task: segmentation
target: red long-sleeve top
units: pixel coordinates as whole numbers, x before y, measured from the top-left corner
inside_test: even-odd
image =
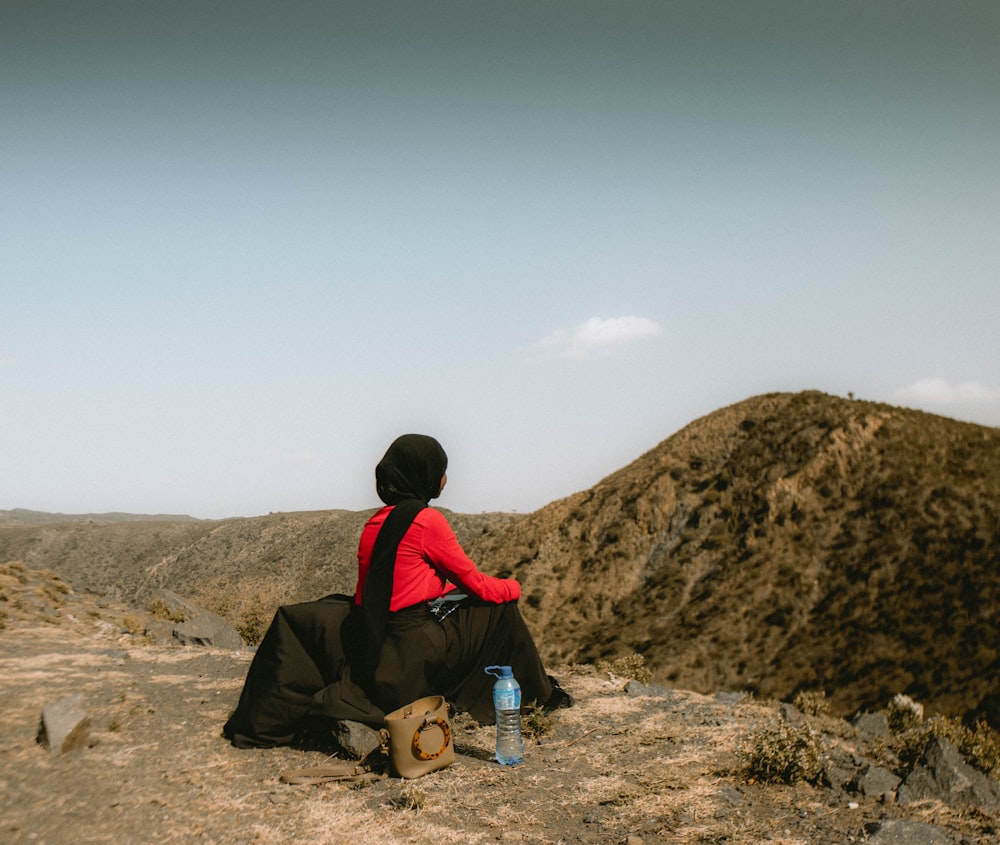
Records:
[[[445,517],[438,510],[428,507],[419,512],[400,542],[396,557],[390,611],[395,611],[442,596],[457,586],[464,592],[490,602],[501,603],[518,599],[520,595],[519,581],[493,577],[480,572],[473,561],[465,554]],[[393,507],[385,507],[373,515],[362,531],[358,552],[358,579],[354,601],[360,606],[377,534]]]

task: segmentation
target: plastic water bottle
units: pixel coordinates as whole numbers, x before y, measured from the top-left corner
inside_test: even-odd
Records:
[[[524,762],[524,747],[521,732],[521,690],[510,666],[490,666],[485,668],[485,672],[497,678],[493,688],[493,699],[496,717],[496,760],[500,765],[514,766]]]

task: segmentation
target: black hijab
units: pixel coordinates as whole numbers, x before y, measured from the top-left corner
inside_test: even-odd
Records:
[[[437,440],[426,435],[405,434],[393,442],[376,468],[376,489],[382,501],[393,508],[384,522],[376,538],[362,595],[362,609],[367,635],[367,642],[361,670],[362,683],[371,683],[383,642],[393,587],[395,560],[399,544],[415,518],[441,490],[441,482],[447,467],[447,456]]]
[[[442,479],[447,468],[447,456],[438,441],[431,436],[416,434],[404,434],[393,442],[376,468],[376,489],[381,500],[388,505],[396,505],[406,499],[416,499],[426,504],[440,493]]]

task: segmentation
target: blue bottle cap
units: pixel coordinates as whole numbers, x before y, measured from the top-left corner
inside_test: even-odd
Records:
[[[485,667],[484,671],[488,674],[499,679],[509,678],[513,677],[512,667],[508,665],[506,666],[492,665],[494,666]]]

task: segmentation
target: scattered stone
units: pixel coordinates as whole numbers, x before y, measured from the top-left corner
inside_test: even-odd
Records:
[[[859,764],[863,764],[853,754],[833,748],[828,751],[823,762],[826,781],[834,791],[849,790],[854,791],[854,781],[858,774]]]
[[[333,730],[334,736],[341,750],[351,759],[364,760],[380,747],[379,734],[371,728],[359,722],[347,720],[343,720],[336,723]]]
[[[57,756],[74,748],[85,746],[89,740],[89,716],[83,706],[83,694],[76,694],[51,702],[43,707],[38,736],[38,741],[47,746],[52,754]]]
[[[202,611],[201,614],[187,621],[177,624],[173,629],[173,636],[184,645],[194,645],[235,650],[243,649],[244,644],[242,638],[236,630],[220,615],[207,611]]]
[[[635,680],[631,680],[626,683],[624,690],[629,697],[659,697],[668,698],[674,696],[674,691],[667,687],[656,684],[645,684]]]
[[[737,789],[731,786],[723,786],[716,795],[720,802],[728,806],[728,808],[737,807],[741,806],[745,804],[745,796]]]
[[[851,723],[859,732],[864,738],[873,738],[888,735],[890,731],[887,716],[883,713],[869,713],[865,712],[857,716]]]
[[[128,652],[126,650],[118,648],[109,648],[101,651],[100,654],[118,663],[122,663],[129,658]]]
[[[644,845],[644,841],[642,837],[634,834],[631,834],[626,837],[624,841],[624,845]]]
[[[746,700],[746,693],[740,692],[716,692],[713,699],[719,703],[733,705],[741,703]]]
[[[895,791],[901,782],[900,778],[890,771],[882,767],[869,764],[864,767],[855,780],[853,784],[856,790],[866,797],[878,799],[887,802],[895,799]]]
[[[900,819],[889,819],[869,824],[864,827],[869,837],[865,840],[870,845],[947,845],[951,841],[947,832],[942,828],[932,824]]]
[[[913,770],[899,789],[897,794],[899,802],[905,804],[927,799],[939,800],[952,805],[972,805],[991,810],[1000,808],[1000,785],[965,762],[959,752],[945,740],[936,737],[929,742],[919,765]]]
[[[787,702],[782,702],[780,705],[780,711],[783,718],[791,724],[802,724],[804,720],[803,714],[792,704]]]
[[[146,623],[146,638],[151,644],[158,645],[178,645],[177,641],[174,636],[174,627],[175,623],[165,620],[153,618]]]

